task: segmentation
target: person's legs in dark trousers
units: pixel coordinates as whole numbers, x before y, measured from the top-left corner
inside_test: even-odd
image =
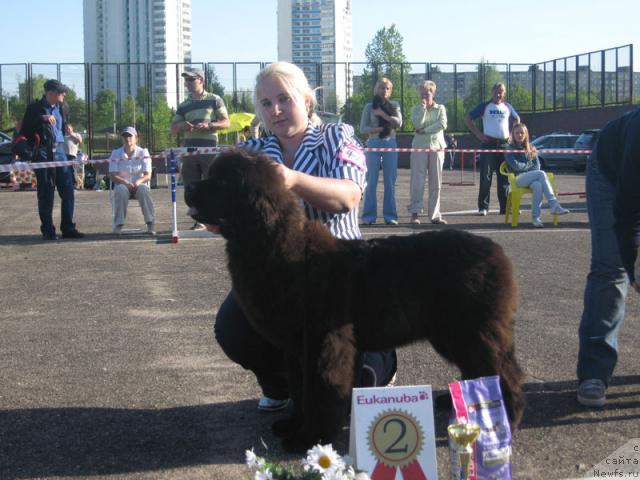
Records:
[[[52,217],[55,189],[55,182],[56,168],[34,168],[36,176],[37,187],[38,211],[41,223],[40,229],[43,237],[55,237],[55,228]]]
[[[58,193],[61,199],[61,225],[60,227],[63,234],[75,231],[76,229],[73,219],[74,211],[75,195],[73,167],[71,166],[66,167],[56,167],[55,182]]]
[[[272,399],[281,400],[289,398],[284,353],[278,349],[257,333],[249,323],[236,298],[234,292],[230,292],[218,310],[214,327],[215,336],[221,348],[230,359],[255,374],[264,395]]]
[[[487,153],[480,154],[479,169],[479,183],[480,181],[478,199],[478,211],[488,211],[489,207],[490,192],[492,181],[492,176],[493,172],[491,158],[491,154]]]
[[[496,175],[497,179],[497,195],[499,204],[500,214],[504,215],[506,210],[506,203],[508,187],[508,178],[500,173],[500,166],[505,159],[504,153],[500,152],[501,153],[492,153],[492,168]],[[503,149],[505,145],[500,144],[494,148]]]

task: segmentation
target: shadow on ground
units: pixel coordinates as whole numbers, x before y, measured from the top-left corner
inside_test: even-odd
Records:
[[[270,424],[280,415],[266,415],[256,412],[254,400],[164,409],[57,408],[6,410],[0,412],[0,478],[35,478],[51,476],[83,476],[159,470],[205,464],[243,463],[246,446],[238,439],[254,439],[257,454],[265,454],[261,439],[270,444],[269,459],[277,461],[289,461],[295,458],[279,450],[279,442],[270,432]],[[620,415],[626,409],[637,409],[637,397],[640,393],[640,376],[616,377],[609,394],[609,406],[604,408],[601,415],[582,415],[589,410],[578,405],[575,399],[576,381],[532,383],[525,386],[528,407],[520,429],[611,422],[640,419],[637,413]],[[449,416],[448,408],[436,410],[436,445],[441,448],[448,443],[445,434]],[[340,451],[348,451],[348,432],[345,428],[333,444]],[[607,415],[607,410],[616,411],[616,416]],[[437,391],[436,395],[447,395],[446,391]]]

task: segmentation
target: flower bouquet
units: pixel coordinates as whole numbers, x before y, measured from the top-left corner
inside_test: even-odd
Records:
[[[297,473],[290,468],[269,462],[262,457],[257,456],[252,449],[245,452],[247,466],[254,471],[254,480],[369,480],[369,476],[365,473],[356,473],[353,467],[334,450],[331,445],[317,445],[307,451],[307,456],[301,462],[301,472]]]

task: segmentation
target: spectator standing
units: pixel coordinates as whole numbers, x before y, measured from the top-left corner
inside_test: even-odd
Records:
[[[396,129],[402,126],[402,117],[399,103],[389,100],[394,86],[388,78],[382,78],[374,86],[374,102],[366,104],[362,112],[360,128],[361,133],[368,135],[367,148],[397,149],[396,134]],[[382,162],[384,188],[383,203],[383,217],[386,224],[391,225],[398,225],[398,217],[396,208],[395,187],[397,173],[398,151],[388,152],[367,152],[366,157],[367,170],[362,221],[367,224],[375,224],[377,217],[377,196],[376,192],[380,167]]]
[[[457,140],[454,135],[447,135],[446,138],[447,143],[447,147],[448,149],[453,150],[457,149]],[[449,170],[453,170],[455,162],[455,152],[453,151],[448,151],[450,160]]]
[[[45,92],[41,99],[28,105],[23,118],[21,132],[32,144],[39,142],[39,147],[36,151],[34,162],[49,162],[53,161],[68,162],[64,150],[64,136],[66,129],[66,110],[63,106],[64,96],[68,89],[65,85],[54,79],[45,81],[44,88]],[[44,240],[56,240],[57,236],[52,216],[56,188],[61,199],[61,226],[62,238],[69,239],[83,238],[84,234],[78,231],[73,220],[75,198],[73,166],[63,166],[62,167],[36,168],[38,208],[41,224],[40,229]]]
[[[190,97],[180,104],[172,121],[171,133],[175,135],[182,134],[182,147],[217,147],[218,136],[216,131],[230,127],[230,120],[223,100],[220,96],[206,91],[204,87],[205,74],[203,70],[198,68],[190,68],[182,74]],[[181,171],[184,187],[194,182],[206,178],[210,164],[215,155],[211,154],[183,156],[181,164]],[[190,229],[195,230],[203,230],[204,226],[196,222]]]
[[[129,199],[135,198],[139,202],[146,226],[146,234],[155,235],[155,211],[150,189],[148,184],[152,175],[152,167],[151,158],[148,150],[137,145],[138,134],[134,127],[128,126],[122,130],[121,135],[123,146],[112,151],[109,161],[109,170],[110,178],[114,185],[112,202],[113,214],[113,233],[118,235],[122,233],[122,229],[125,223]]]
[[[538,229],[544,226],[540,218],[543,196],[547,198],[550,208],[550,213],[556,215],[563,215],[570,212],[561,206],[554,193],[553,188],[545,172],[540,169],[540,164],[536,149],[529,142],[529,132],[525,124],[520,123],[513,126],[505,156],[509,172],[516,174],[516,183],[518,187],[530,188],[533,192],[532,205],[532,225]]]
[[[496,83],[492,88],[492,99],[479,104],[465,116],[465,123],[468,128],[481,143],[481,149],[504,149],[509,135],[509,119],[513,118],[514,124],[520,123],[520,119],[515,109],[505,101],[506,93],[506,87],[501,83]],[[505,214],[508,183],[507,178],[499,173],[500,164],[504,161],[504,154],[500,152],[488,152],[480,154],[480,183],[478,199],[478,214],[484,216],[488,214],[492,177],[495,171],[497,178],[497,195],[501,214]],[[482,118],[483,131],[482,132],[474,125],[473,120]]]
[[[420,223],[418,216],[423,210],[423,202],[425,182],[424,178],[428,176],[429,187],[428,208],[428,217],[432,224],[444,224],[448,223],[441,217],[440,205],[442,178],[442,170],[444,162],[444,152],[412,152],[410,156],[410,204],[408,208],[411,215],[411,223],[416,224]],[[411,112],[415,133],[412,143],[412,149],[445,149],[446,145],[443,132],[447,127],[447,116],[445,106],[435,103],[436,83],[426,79],[419,88],[421,102],[413,108]]]
[[[640,242],[640,146],[640,107],[623,116],[608,123],[601,132],[588,160],[586,178],[587,208],[591,234],[591,263],[584,295],[584,308],[579,329],[579,353],[577,367],[578,386],[577,399],[583,406],[602,407],[606,402],[606,392],[618,359],[618,332],[625,315],[625,302],[629,284],[640,294],[640,263],[638,257]]]
[[[79,133],[74,131],[72,124],[68,123],[67,126],[64,146],[66,155],[68,160],[76,160],[78,155],[79,146],[82,142],[82,137]],[[75,183],[77,189],[83,189],[84,183],[84,164],[74,164],[73,166]]]
[[[249,141],[243,146],[249,150],[262,152],[274,159],[274,168],[278,168],[286,186],[301,199],[307,217],[321,221],[339,239],[361,239],[357,212],[365,177],[365,157],[350,125],[342,124],[319,125],[319,120],[314,112],[316,103],[315,95],[301,69],[287,62],[275,62],[266,67],[257,77],[254,98],[257,112],[263,125],[271,135]],[[215,329],[216,339],[229,358],[255,374],[263,392],[257,408],[266,411],[279,410],[287,406],[289,395],[286,376],[285,355],[261,336],[248,322],[232,291],[220,307],[216,318]],[[355,379],[359,386],[376,386],[388,384],[396,372],[396,356],[394,350],[381,352],[362,352],[356,359]],[[216,232],[215,226],[208,226],[210,230]]]

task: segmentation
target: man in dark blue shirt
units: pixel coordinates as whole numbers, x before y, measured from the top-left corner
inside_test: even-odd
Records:
[[[584,309],[579,330],[580,346],[577,369],[579,384],[577,395],[578,401],[585,406],[602,407],[606,402],[606,390],[611,378],[618,358],[617,343],[618,332],[625,313],[625,301],[629,284],[640,294],[640,268],[634,269],[640,243],[640,107],[611,122],[602,130],[588,162],[586,181],[587,205],[591,231],[592,258],[584,296]]]
[[[63,108],[64,96],[68,90],[66,86],[57,80],[47,80],[44,85],[45,93],[41,99],[30,104],[27,108],[24,116],[20,133],[36,146],[33,162],[62,161],[67,160],[64,150],[64,138],[66,126],[66,114]],[[73,167],[69,166],[46,168],[38,168],[34,165],[37,182],[38,209],[41,222],[41,232],[44,240],[57,240],[56,232],[52,217],[55,191],[56,187],[61,198],[61,226],[62,238],[81,238],[85,236],[77,230],[73,222],[74,204],[74,182]]]

